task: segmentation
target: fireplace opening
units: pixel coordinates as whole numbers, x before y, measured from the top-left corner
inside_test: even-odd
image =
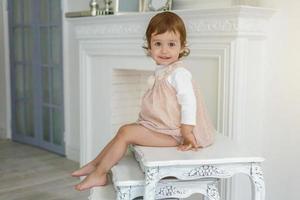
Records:
[[[116,133],[117,131],[122,125],[135,122],[138,118],[138,114],[140,110],[141,100],[143,95],[147,89],[147,79],[153,72],[150,71],[121,69],[114,69],[112,73],[112,98],[111,107],[112,111],[111,116],[112,128],[112,132]]]

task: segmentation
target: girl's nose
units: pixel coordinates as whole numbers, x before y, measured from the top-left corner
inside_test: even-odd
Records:
[[[162,45],[161,50],[162,53],[167,53],[168,47],[166,45]]]

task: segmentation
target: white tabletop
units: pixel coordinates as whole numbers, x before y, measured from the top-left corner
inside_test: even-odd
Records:
[[[196,151],[186,151],[184,152],[180,151],[175,147],[154,147],[134,146],[134,150],[137,155],[141,160],[143,165],[147,167],[164,166],[200,165],[215,164],[243,163],[256,162],[260,162],[264,161],[264,158],[260,157],[259,154],[254,152],[254,150],[238,144],[233,141],[229,138],[218,134],[215,139],[214,144],[206,148]]]

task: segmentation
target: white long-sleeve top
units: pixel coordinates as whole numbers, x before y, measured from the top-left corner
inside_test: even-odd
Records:
[[[192,76],[190,72],[184,68],[182,67],[178,67],[180,68],[176,68],[167,78],[167,81],[174,87],[177,93],[176,95],[177,97],[178,102],[181,106],[181,123],[183,124],[192,125],[196,125],[196,109],[197,111],[196,103],[196,99],[192,83]],[[155,73],[160,73],[166,67],[159,65],[156,68]]]

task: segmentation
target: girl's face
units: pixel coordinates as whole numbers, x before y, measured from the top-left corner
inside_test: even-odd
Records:
[[[150,52],[150,55],[158,65],[168,65],[172,63],[177,61],[179,58],[179,54],[183,52],[183,48],[180,41],[180,36],[178,32],[174,33],[175,32],[166,32],[161,34],[157,34],[157,36],[154,32],[151,36],[149,54]]]

